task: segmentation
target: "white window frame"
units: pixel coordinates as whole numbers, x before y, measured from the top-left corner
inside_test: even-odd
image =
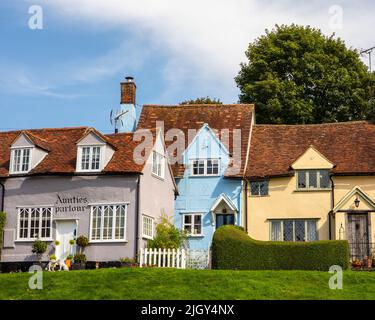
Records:
[[[143,214],[142,217],[142,238],[151,240],[154,239],[155,232],[155,228],[154,223],[155,219],[153,217]],[[151,235],[146,234],[145,231],[145,219],[149,219],[151,223]]]
[[[190,233],[187,234],[188,237],[202,237],[203,235],[203,214],[201,213],[186,213],[181,217],[183,218],[182,223],[182,230],[185,231],[185,226],[187,225],[191,225],[191,230],[194,230],[195,220],[195,216],[200,216],[201,218],[201,232],[200,234]],[[192,223],[190,224],[185,224],[185,217],[187,216],[191,216],[192,220]]]
[[[16,239],[15,241],[20,242],[29,242],[34,241],[38,239],[44,241],[53,241],[53,234],[52,236],[53,230],[52,224],[53,222],[54,209],[53,207],[48,205],[49,206],[27,206],[17,207],[17,231],[16,229],[17,234]],[[42,210],[44,209],[49,209],[51,214],[50,217],[50,237],[41,237],[42,223]],[[31,210],[38,210],[39,212],[39,228],[38,226],[39,232],[38,237],[30,237],[31,233]],[[24,238],[23,236],[21,239],[20,235],[21,219],[20,220],[21,210],[27,210],[28,212],[28,224],[27,231],[28,237]]]
[[[299,191],[314,191],[331,190],[331,182],[329,182],[329,186],[326,188],[322,188],[320,185],[321,181],[320,176],[320,171],[329,173],[329,170],[323,169],[302,169],[300,170],[296,170],[296,190]],[[316,174],[317,183],[317,187],[316,188],[312,187],[309,186],[310,171],[314,171]],[[299,175],[303,173],[301,172],[305,172],[305,178],[306,186],[305,188],[301,188],[300,189],[298,179],[299,181]]]
[[[318,223],[318,219],[316,218],[297,218],[295,219],[270,219],[269,222],[269,237],[270,241],[283,242],[285,242],[283,238],[284,232],[284,222],[287,221],[293,221],[293,238],[292,242],[297,242],[295,239],[295,220],[304,221],[305,227],[305,241],[297,241],[300,242],[314,242],[319,240],[319,235],[317,223]],[[311,241],[307,240],[307,226],[309,221],[314,221],[316,225],[316,240]],[[272,240],[272,222],[280,222],[281,228],[280,233],[281,231],[282,240],[276,241],[277,240]]]
[[[24,174],[30,172],[32,169],[32,163],[33,151],[34,147],[12,147],[11,149],[10,166],[9,170],[10,174]],[[25,151],[25,150],[29,150],[30,153],[29,156],[28,170],[24,171],[22,169]],[[22,152],[21,153],[20,158],[20,170],[18,171],[14,170],[15,160],[15,153],[18,151]]]
[[[127,225],[128,211],[128,207],[129,203],[110,203],[106,204],[90,204],[90,215],[89,238],[89,243],[110,243],[123,242],[127,242]],[[104,214],[105,212],[104,207],[108,207],[106,206],[112,207],[121,206],[125,206],[124,229],[124,235],[123,239],[115,239],[116,221],[116,215],[117,211],[115,211],[112,220],[112,239],[103,239],[104,221]],[[101,207],[101,213],[100,220],[101,218],[100,231],[100,239],[92,239],[93,231],[92,233],[93,221],[93,213],[94,207]]]
[[[152,164],[151,162],[152,167],[151,170],[153,175],[161,179],[164,179],[165,177],[165,156],[157,151],[153,149],[152,154]],[[154,156],[156,156],[156,164],[155,161]],[[156,172],[154,171],[155,167],[153,166],[156,166]]]
[[[190,160],[191,172],[191,176],[197,177],[206,176],[220,176],[221,168],[221,163],[220,158],[212,158],[202,159],[198,158],[196,159],[192,159]],[[208,161],[217,161],[218,167],[218,173],[214,173],[210,174],[207,173],[207,167]],[[204,173],[202,174],[194,174],[194,162],[196,162],[203,161],[204,163]]]
[[[105,150],[105,146],[103,145],[80,145],[79,147],[78,145],[77,165],[76,171],[79,172],[99,172],[103,170],[103,167],[105,155],[104,156]],[[83,169],[82,165],[83,155],[83,149],[85,148],[90,148],[89,159],[89,169]],[[93,159],[93,149],[95,148],[99,148],[100,152],[99,163],[99,169],[92,169]]]

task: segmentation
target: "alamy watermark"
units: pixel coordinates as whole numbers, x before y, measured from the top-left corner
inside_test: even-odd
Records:
[[[338,290],[342,290],[343,288],[343,270],[341,266],[337,265],[334,265],[330,267],[329,272],[330,274],[334,274],[330,277],[328,284],[330,289],[335,290],[340,289]]]
[[[29,273],[33,274],[32,275],[29,279],[29,283],[28,284],[30,289],[33,290],[42,290],[43,288],[43,271],[41,266],[37,265],[34,265],[29,268]]]
[[[44,22],[43,18],[44,18],[43,12],[43,8],[39,5],[32,5],[31,7],[30,5],[28,12],[30,16],[28,21],[28,25],[31,30],[42,30],[44,27]]]
[[[329,7],[328,12],[330,16],[329,21],[329,28],[334,31],[343,29],[344,19],[344,10],[342,6],[338,5],[333,5]]]

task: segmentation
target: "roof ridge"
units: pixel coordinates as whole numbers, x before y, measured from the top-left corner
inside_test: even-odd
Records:
[[[332,126],[343,125],[362,124],[375,124],[373,123],[372,123],[368,120],[355,120],[355,121],[335,122],[324,123],[308,124],[255,124],[254,127],[294,127],[321,126]]]
[[[8,133],[6,134],[12,133],[16,133],[27,132],[34,133],[40,131],[60,131],[77,130],[91,128],[87,126],[78,126],[76,127],[69,127],[51,128],[42,128],[26,129],[22,129],[6,131],[0,131],[0,134]]]
[[[148,108],[150,108],[148,107],[157,108],[175,108],[194,107],[220,107],[239,106],[255,106],[255,104],[251,103],[237,104],[239,103],[234,103],[230,104],[185,104],[181,105],[171,104],[172,105],[164,104],[159,104],[161,105],[155,104],[146,104],[142,106]]]

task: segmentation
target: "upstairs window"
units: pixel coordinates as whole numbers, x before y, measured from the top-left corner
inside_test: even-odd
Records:
[[[219,159],[198,159],[192,161],[192,176],[209,175],[207,176],[214,175],[218,175],[219,173]]]
[[[297,189],[300,190],[313,190],[328,189],[330,188],[330,184],[329,171],[327,170],[298,170],[297,173]]]
[[[11,152],[12,156],[11,157],[11,173],[15,174],[22,173],[26,173],[30,171],[31,169],[31,148],[25,148],[21,149],[13,149]]]
[[[86,146],[84,147],[80,147],[80,153],[79,171],[83,171],[87,172],[94,171],[100,171],[102,168],[102,148],[99,146]]]
[[[155,175],[160,178],[164,178],[164,173],[165,161],[164,156],[156,151],[153,151],[153,152],[152,173]]]
[[[268,194],[268,181],[253,181],[251,182],[250,183],[251,195],[254,196],[267,196]]]

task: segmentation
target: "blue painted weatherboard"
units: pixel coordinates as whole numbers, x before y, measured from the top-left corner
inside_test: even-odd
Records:
[[[184,177],[176,180],[179,192],[175,205],[175,223],[178,228],[183,228],[183,220],[185,214],[203,214],[202,232],[202,236],[188,236],[189,249],[207,249],[211,246],[212,237],[216,229],[215,214],[211,212],[213,205],[220,199],[227,198],[232,205],[236,208],[235,219],[235,225],[241,225],[242,222],[241,211],[242,180],[224,178],[224,174],[227,168],[229,161],[229,156],[228,152],[224,146],[217,138],[206,123],[198,132],[196,136],[186,150],[183,159],[186,168]],[[191,174],[192,170],[192,160],[197,159],[210,159],[220,159],[219,175],[213,176],[194,176]],[[227,207],[227,203],[223,204]]]

